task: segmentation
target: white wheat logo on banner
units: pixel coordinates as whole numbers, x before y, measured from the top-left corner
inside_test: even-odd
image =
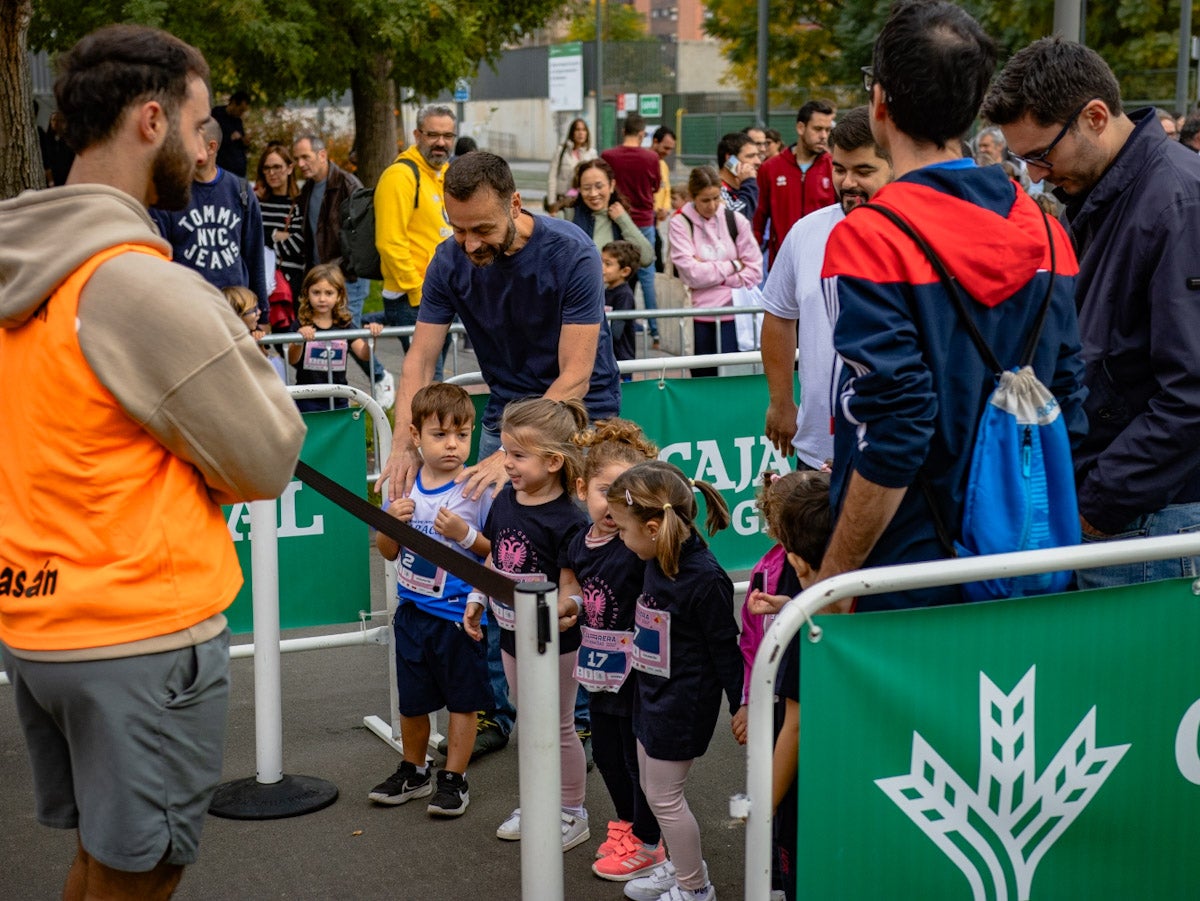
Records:
[[[1029,901],[1034,873],[1043,856],[1093,798],[1131,745],[1097,748],[1095,742],[1096,707],[1090,709],[1039,777],[1035,775],[1034,730],[1035,667],[1031,667],[1008,696],[998,689],[984,673],[980,672],[980,759],[978,791],[974,791],[916,731],[913,736],[910,774],[875,780],[878,785],[966,876],[976,901]]]

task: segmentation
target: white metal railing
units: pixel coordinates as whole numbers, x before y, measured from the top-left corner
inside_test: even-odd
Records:
[[[781,609],[760,645],[752,668],[748,707],[747,780],[746,794],[733,796],[730,803],[731,815],[746,821],[744,897],[749,901],[765,901],[770,897],[770,872],[773,729],[772,698],[781,655],[803,624],[820,610],[840,599],[1029,574],[1200,555],[1200,532],[1187,535],[1132,539],[1061,548],[864,569],[836,576],[803,591]],[[809,641],[820,641],[819,623],[810,628]],[[1200,579],[1192,589],[1200,593]]]

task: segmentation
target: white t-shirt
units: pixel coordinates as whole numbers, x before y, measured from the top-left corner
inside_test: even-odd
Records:
[[[832,398],[836,355],[833,342],[833,325],[828,315],[821,283],[821,273],[827,240],[832,230],[846,216],[839,202],[801,218],[789,231],[772,266],[763,291],[765,308],[776,317],[798,322],[798,367],[801,395],[797,417],[797,430],[792,442],[799,460],[818,469],[833,456],[833,440],[831,432]]]

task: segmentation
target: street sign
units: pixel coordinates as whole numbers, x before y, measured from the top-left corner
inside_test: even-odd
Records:
[[[549,89],[549,105],[551,111],[580,111],[583,107],[583,54],[581,42],[566,43],[549,47],[548,69]]]
[[[662,114],[662,94],[643,94],[639,96],[638,110],[641,115],[647,118],[660,118]]]
[[[470,99],[470,83],[468,79],[464,78],[460,78],[456,80],[453,98],[455,102],[468,102]]]

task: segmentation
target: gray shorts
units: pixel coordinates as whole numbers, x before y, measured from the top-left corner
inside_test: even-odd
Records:
[[[50,828],[78,828],[82,847],[102,864],[121,871],[146,872],[163,860],[178,866],[195,862],[204,818],[221,770],[229,691],[229,632],[199,645],[169,652],[108,660],[62,663],[22,661],[0,645],[4,663],[15,690],[16,707],[25,735],[33,773],[38,820]]]

